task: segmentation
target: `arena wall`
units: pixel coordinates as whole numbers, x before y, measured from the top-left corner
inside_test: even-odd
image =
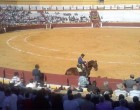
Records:
[[[21,4],[24,5],[22,4],[27,5],[27,4],[30,5],[93,5],[106,4],[104,5],[111,4],[140,4],[140,1],[138,0],[0,0],[0,4],[19,4],[17,5]]]
[[[44,73],[45,77],[44,78],[44,82],[46,82],[48,84],[52,84],[59,85],[68,86],[73,85],[77,87],[78,87],[78,80],[79,76],[72,76],[62,75],[50,73]],[[8,68],[0,67],[0,78],[2,79],[2,83],[6,82],[6,79],[10,79],[9,80],[13,77],[14,73],[14,72],[18,72],[19,73],[19,77],[22,78],[24,78],[25,82],[25,83],[29,83],[30,79],[33,79],[32,72],[30,71],[19,70]],[[104,81],[108,81],[113,90],[117,89],[116,88],[116,84],[120,83],[123,81],[120,79],[113,79],[105,77],[90,77],[90,81],[93,82],[91,81],[96,80],[98,88],[99,87],[103,84]]]

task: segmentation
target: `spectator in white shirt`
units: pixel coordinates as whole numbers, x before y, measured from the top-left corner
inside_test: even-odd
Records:
[[[14,75],[10,81],[11,84],[15,85],[20,82],[19,73],[17,72],[15,72]]]
[[[118,97],[121,93],[122,94],[126,97],[128,94],[128,93],[125,89],[125,88],[124,84],[120,83],[121,84],[117,84],[117,88],[119,88],[115,90],[114,89],[113,94]]]
[[[29,84],[26,85],[27,88],[35,88],[36,87],[36,83],[34,83],[33,79],[31,79]]]
[[[21,78],[19,82],[14,85],[15,86],[22,87],[20,88],[25,88],[25,82],[23,78]]]
[[[129,97],[134,98],[132,97],[137,96],[139,99],[140,101],[140,89],[139,91],[137,85],[133,85],[133,91],[132,89],[129,93]]]

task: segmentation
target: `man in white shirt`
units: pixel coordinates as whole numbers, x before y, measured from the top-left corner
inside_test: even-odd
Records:
[[[119,88],[115,90],[114,89],[113,94],[118,97],[121,93],[122,94],[126,97],[128,94],[128,93],[125,89],[124,85],[121,83],[119,84],[117,84],[117,88]]]
[[[20,82],[19,73],[17,72],[15,72],[14,75],[10,81],[10,83],[14,84],[15,85]]]
[[[26,85],[27,88],[35,88],[36,87],[36,83],[34,83],[33,79],[31,79],[29,84]]]
[[[132,89],[129,93],[129,97],[134,98],[132,97],[137,96],[139,99],[140,101],[140,89],[139,91],[137,85],[133,85],[133,91]]]

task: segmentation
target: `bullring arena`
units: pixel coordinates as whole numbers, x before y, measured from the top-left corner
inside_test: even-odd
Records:
[[[99,67],[98,71],[91,70],[90,77],[95,77],[119,79],[123,80],[129,78],[129,76],[132,72],[136,77],[139,77],[140,71],[140,36],[140,21],[136,22],[130,21],[125,22],[120,21],[110,22],[106,21],[104,22],[100,22],[101,16],[96,16],[96,18],[91,19],[91,21],[84,22],[80,23],[52,23],[35,25],[35,28],[31,25],[26,28],[26,26],[22,24],[22,26],[17,25],[13,27],[7,27],[5,32],[0,35],[0,57],[1,75],[5,69],[9,68],[13,71],[19,70],[20,71],[32,71],[35,64],[39,64],[42,72],[51,74],[64,75],[67,69],[71,67],[75,67],[77,63],[77,59],[80,55],[82,53],[86,54],[85,59],[87,61],[92,60],[97,60]],[[101,2],[92,0],[95,2],[88,2],[84,3],[90,7],[86,6],[85,7],[81,6],[84,2],[77,1],[81,4],[77,7],[75,1],[74,7],[69,8],[70,11],[68,11],[67,7],[60,7],[58,5],[66,2],[55,1],[54,4],[59,7],[53,7],[53,2],[48,1],[53,8],[50,8],[53,10],[48,9],[48,12],[51,13],[55,12],[60,13],[66,12],[73,13],[78,13],[82,12],[89,13],[99,11],[95,14],[101,14],[107,11],[117,10],[124,11],[135,11],[139,10],[140,5],[138,0],[134,1],[128,0],[128,2],[125,2],[117,0],[113,2],[107,1]],[[5,2],[9,4],[11,3],[15,5],[28,5],[28,10],[30,5],[41,5],[45,2],[40,0],[39,4],[32,2],[33,4],[27,2],[23,2],[19,0],[15,3],[11,1]],[[72,3],[67,1],[65,5],[73,5],[74,1]],[[48,8],[42,10],[46,13]],[[121,5],[116,6],[119,2]],[[3,1],[1,5],[5,5]],[[35,10],[35,6],[33,6],[33,10]],[[126,3],[128,5],[122,5]],[[92,4],[96,5],[94,7]],[[108,5],[107,7],[104,5]],[[94,8],[93,10],[91,6]]]

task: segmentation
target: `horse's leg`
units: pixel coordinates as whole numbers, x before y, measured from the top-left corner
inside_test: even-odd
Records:
[[[87,69],[86,73],[86,77],[89,77],[90,73]]]

